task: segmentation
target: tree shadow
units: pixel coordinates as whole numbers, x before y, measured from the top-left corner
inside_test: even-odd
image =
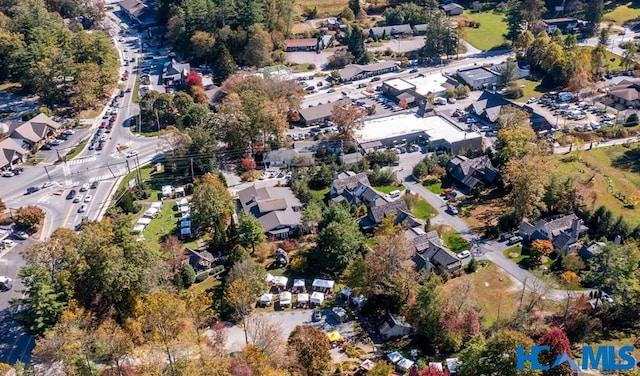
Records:
[[[637,148],[627,150],[620,156],[616,158],[612,161],[612,166],[616,168],[622,169],[636,173],[640,173],[640,147],[635,147]]]

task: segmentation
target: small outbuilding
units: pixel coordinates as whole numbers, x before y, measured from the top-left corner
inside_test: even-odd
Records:
[[[327,292],[332,292],[334,287],[335,282],[333,280],[315,279],[312,284],[313,289],[314,291]]]
[[[281,307],[286,307],[291,306],[292,299],[292,295],[290,292],[286,291],[285,291],[281,293],[279,299],[279,303]]]
[[[300,308],[305,308],[308,306],[309,302],[309,294],[307,293],[300,293],[298,294],[297,295],[297,306]]]
[[[316,292],[313,292],[310,298],[310,301],[311,305],[322,305],[325,299],[325,294],[320,292]]]
[[[378,327],[378,330],[382,338],[386,340],[396,337],[400,337],[405,336],[409,334],[411,330],[411,326],[406,322],[404,316],[396,315],[389,313],[384,321],[382,321]]]
[[[264,307],[272,304],[273,296],[273,294],[268,293],[264,293],[260,298],[260,305]]]

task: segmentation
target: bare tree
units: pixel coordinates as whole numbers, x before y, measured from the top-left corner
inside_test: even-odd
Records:
[[[286,344],[281,335],[283,328],[278,324],[273,322],[265,315],[253,315],[246,320],[247,332],[249,338],[252,344],[271,359],[275,356],[284,354],[286,349]]]

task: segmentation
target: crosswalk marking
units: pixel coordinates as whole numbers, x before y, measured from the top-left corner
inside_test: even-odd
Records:
[[[74,165],[89,162],[97,160],[97,156],[93,156],[91,157],[79,159],[75,159],[67,162],[66,165]]]

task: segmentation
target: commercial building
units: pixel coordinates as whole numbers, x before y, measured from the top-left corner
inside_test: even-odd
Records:
[[[351,102],[347,101],[336,101],[336,102],[317,105],[317,106],[310,107],[299,110],[300,121],[304,126],[317,125],[322,124],[331,119],[332,115],[333,108],[337,105],[347,105]]]
[[[347,82],[359,80],[380,75],[386,73],[398,71],[399,69],[398,63],[394,61],[386,61],[367,65],[350,64],[339,70],[340,78],[340,82]]]
[[[448,76],[438,73],[426,75],[421,74],[415,77],[402,79],[398,78],[388,80],[383,82],[382,91],[388,97],[393,99],[398,103],[403,99],[409,107],[416,105],[421,101],[425,101],[430,93],[435,97],[442,97],[446,95],[446,91],[462,85],[459,82]]]
[[[303,39],[287,39],[284,41],[285,47],[285,52],[308,51],[316,51],[318,48],[318,40],[315,38],[307,38]]]
[[[459,69],[457,72],[458,76],[468,85],[473,89],[476,90],[489,87],[491,85],[499,84],[501,76],[500,73],[488,68],[481,66],[474,66],[467,68]]]
[[[373,117],[365,120],[364,125],[357,133],[356,138],[362,148],[366,151],[374,150],[385,147],[389,147],[406,142],[419,142],[431,149],[447,150],[457,154],[464,149],[480,150],[482,146],[482,135],[475,131],[461,128],[442,117],[438,116],[421,117],[413,113],[400,113],[389,116]]]
[[[122,0],[119,4],[122,11],[134,22],[143,27],[151,26],[156,23],[153,12],[153,8],[149,6],[145,3],[139,0]]]

